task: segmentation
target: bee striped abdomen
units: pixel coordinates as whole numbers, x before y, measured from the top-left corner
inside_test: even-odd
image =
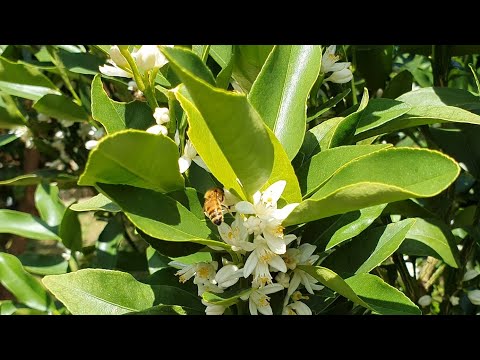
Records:
[[[224,191],[220,188],[215,188],[208,190],[205,194],[204,210],[205,214],[215,225],[219,226],[223,221],[223,214],[222,203],[224,199]]]
[[[218,226],[223,222],[223,213],[220,205],[218,208],[216,208],[210,209],[210,211],[207,215],[214,224]]]

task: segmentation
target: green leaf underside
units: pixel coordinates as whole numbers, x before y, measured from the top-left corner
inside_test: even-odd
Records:
[[[248,95],[249,101],[257,111],[265,123],[275,134],[284,148],[290,160],[296,155],[303,141],[306,124],[306,103],[309,93],[319,74],[321,62],[321,47],[316,45],[279,45],[274,47],[257,77]]]
[[[115,201],[122,210],[132,222],[137,227],[148,235],[158,239],[170,241],[184,242],[189,241],[201,244],[217,246],[229,248],[225,243],[208,239],[212,237],[211,230],[206,224],[205,220],[201,220],[178,202],[166,195],[146,189],[141,189],[123,185],[119,185],[97,184],[98,188],[108,197]]]
[[[409,198],[430,197],[439,193],[448,187],[457,177],[460,169],[456,162],[442,153],[430,150],[405,148],[389,148],[362,157],[344,167],[333,176],[310,198],[300,203],[285,221],[284,225],[294,225],[338,214],[384,203],[402,200]]]
[[[46,287],[74,314],[108,315],[119,315],[134,311],[142,311],[158,304],[187,306],[200,311],[204,308],[198,299],[192,295],[178,288],[159,285],[152,286],[138,282],[132,275],[118,271],[98,269],[84,269],[68,274],[47,276],[42,280]]]
[[[5,209],[0,209],[0,233],[8,233],[32,239],[41,240],[61,240],[60,238],[49,225],[39,218],[27,213]]]
[[[122,210],[112,201],[102,194],[98,194],[88,199],[75,204],[71,205],[70,209],[74,211],[96,211],[100,210],[112,212],[118,212]]]
[[[137,130],[124,130],[102,138],[96,148],[90,152],[86,167],[78,182],[79,185],[93,185],[98,182],[112,184],[123,184],[166,192],[184,188],[184,180],[179,171],[178,162],[179,155],[177,146],[171,139],[162,135],[156,135]]]
[[[184,84],[192,100],[190,105],[186,104],[184,95],[177,91],[176,96],[188,114],[190,127],[188,134],[197,151],[215,176],[228,188],[239,189],[234,184],[238,178],[242,186],[242,191],[237,193],[245,198],[251,196],[265,184],[271,174],[274,158],[274,152],[272,144],[260,116],[250,104],[245,96],[216,88],[189,72],[186,67],[181,65],[185,62],[194,63],[196,56],[191,51],[173,48],[163,48],[163,52],[169,60],[170,64]],[[226,169],[219,171],[220,166]],[[221,158],[219,152],[224,153]]]

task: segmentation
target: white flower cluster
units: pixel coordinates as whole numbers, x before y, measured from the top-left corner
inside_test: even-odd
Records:
[[[480,305],[480,289],[472,289],[474,290],[470,290],[467,292],[467,296],[470,302],[475,305]],[[474,269],[468,269],[464,275],[463,280],[464,281],[469,281],[477,277],[480,273],[478,270]]]
[[[298,247],[289,247],[297,237],[292,234],[285,235],[282,223],[298,204],[289,204],[281,209],[277,209],[277,203],[286,186],[286,182],[282,180],[269,186],[263,193],[259,192],[254,194],[252,203],[245,201],[239,201],[225,189],[225,205],[232,207],[232,212],[236,212],[235,219],[230,225],[223,222],[217,227],[222,238],[241,258],[245,258],[244,267],[240,268],[230,264],[223,267],[215,274],[217,263],[212,261],[209,275],[201,278],[208,279],[209,292],[222,292],[226,288],[235,284],[240,277],[248,278],[252,274],[251,289],[239,298],[249,302],[249,310],[252,315],[262,314],[267,315],[273,315],[269,294],[287,289],[286,295],[283,306],[283,314],[290,314],[311,315],[312,313],[308,306],[300,300],[309,298],[302,295],[298,289],[301,283],[307,292],[313,295],[315,290],[320,290],[324,287],[319,285],[316,279],[297,267],[299,265],[313,265],[318,259],[319,255],[312,255],[317,247],[306,243]],[[177,274],[182,282],[199,272],[198,266],[207,266],[204,262],[180,270]],[[202,301],[207,307],[206,314],[221,314],[225,311],[225,307]],[[206,288],[207,280],[194,282],[199,286],[199,295],[203,294]]]
[[[145,72],[157,68],[159,68],[166,64],[168,61],[160,51],[157,45],[143,45],[136,51],[131,54],[140,72],[144,73]],[[129,63],[122,54],[118,46],[114,45],[109,49],[110,60],[107,61],[108,65],[104,65],[99,67],[100,72],[105,75],[110,76],[118,77],[133,78],[133,73]],[[173,45],[165,45],[169,47],[173,47]],[[133,90],[133,84],[128,85],[131,86]]]
[[[326,83],[328,81],[335,83],[346,83],[353,79],[353,75],[349,67],[352,64],[349,62],[336,62],[339,60],[339,56],[335,55],[336,47],[335,45],[330,45],[326,50],[322,57],[322,61],[321,68],[320,72],[324,74],[331,72],[333,73],[329,77],[325,79]]]

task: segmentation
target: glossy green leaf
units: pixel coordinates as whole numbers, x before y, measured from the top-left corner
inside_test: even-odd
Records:
[[[88,115],[84,109],[80,106],[75,103],[67,97],[62,95],[47,94],[40,98],[33,106],[38,112],[57,119],[61,120],[65,120],[81,122],[88,120]]]
[[[233,46],[228,45],[225,47],[230,47],[230,53],[227,52],[225,55],[225,60],[226,62],[222,69],[218,74],[216,78],[216,85],[218,88],[227,89],[230,84],[231,79],[235,62],[235,57],[233,51]],[[210,50],[210,54],[212,55],[213,45]]]
[[[127,128],[144,130],[155,124],[152,111],[148,105],[144,102],[134,101],[127,103],[111,100],[103,88],[103,84],[100,75],[96,75],[92,82],[91,98],[92,100],[92,117],[99,122],[105,127],[107,133],[110,134]]]
[[[169,315],[167,316],[174,315],[203,315],[204,313],[194,309],[188,307],[175,305],[158,305],[141,311],[133,312],[124,314],[127,315]]]
[[[431,197],[443,191],[457,178],[460,169],[457,163],[442,153],[430,150],[406,148],[389,148],[362,157],[355,161],[348,164],[336,173],[310,198],[300,203],[285,221],[284,225],[294,225],[371,206],[412,198]]]
[[[84,172],[79,179],[78,185],[93,185],[98,182],[112,184],[125,184],[165,192],[184,188],[184,180],[179,171],[178,161],[179,155],[177,146],[171,139],[162,135],[156,135],[136,130],[123,130],[102,138],[94,149],[90,152],[88,161]]]
[[[57,87],[44,75],[39,71],[36,67],[24,64],[17,64],[4,58],[0,57],[0,90],[1,90],[10,95],[26,98],[32,100],[37,100],[47,94],[54,94],[61,95],[61,94]]]
[[[323,150],[328,149],[328,142],[330,138],[331,134],[333,134],[333,130],[343,119],[343,117],[336,117],[327,120],[312,128],[306,132],[305,137],[299,152],[304,154],[304,162],[316,154]]]
[[[51,227],[39,218],[27,213],[5,209],[0,209],[0,233],[8,233],[32,239],[41,240],[61,240]]]
[[[169,196],[147,189],[143,189],[122,185],[117,185],[97,184],[98,188],[107,196],[116,202],[134,225],[147,234],[155,238],[163,240],[185,242],[189,241],[201,244],[225,247],[230,248],[225,243],[208,239],[212,236],[210,228],[206,224],[205,220],[201,220],[180,203]]]
[[[21,262],[24,268],[29,272],[34,274],[43,275],[54,275],[63,274],[67,272],[68,265],[68,261],[66,260],[60,255],[49,254],[49,255],[40,254],[33,252],[25,252],[18,256],[18,258]]]
[[[46,183],[40,183],[37,187],[35,193],[35,205],[39,213],[41,218],[51,227],[55,227],[60,225],[65,212],[66,207],[61,201],[59,197],[59,190],[57,185],[50,184]]]
[[[310,113],[310,109],[309,111],[310,115],[309,116],[307,112],[308,119],[307,117],[307,123],[317,118],[321,115],[325,113],[336,105],[342,100],[351,92],[351,88],[348,88],[336,95],[324,103],[319,106],[319,107],[314,109]]]
[[[212,304],[228,307],[236,303],[240,300],[240,297],[244,295],[250,291],[250,289],[245,290],[240,290],[230,291],[222,293],[211,293],[207,291],[202,294],[202,298],[206,301]]]
[[[345,281],[362,300],[376,313],[384,315],[421,315],[421,311],[407,296],[397,289],[386,283],[377,276],[370,274],[358,274],[356,275],[345,280]]]
[[[168,257],[163,255],[158,252],[151,246],[150,246],[146,249],[146,253],[149,269],[149,273],[152,274],[160,270],[169,268],[169,267],[168,263],[172,260]]]
[[[381,214],[387,204],[381,204],[375,206],[369,207],[351,212],[318,220],[314,222],[309,223],[303,234],[302,238],[308,242],[318,246],[322,249],[327,250],[341,243],[358,235],[372,224]]]
[[[124,232],[125,230],[119,214],[110,218],[106,226],[100,234],[96,243],[95,242],[96,254],[96,262],[98,267],[105,269],[114,269],[117,263],[117,251],[119,243],[124,239]]]
[[[311,89],[319,74],[322,55],[320,45],[278,45],[274,47],[257,77],[248,95],[248,99],[266,124],[274,133],[284,148],[290,160],[294,158],[302,144],[306,128],[306,102]]]
[[[438,219],[428,219],[416,218],[415,223],[405,236],[407,238],[398,251],[405,254],[421,256],[432,256],[438,259],[442,259],[446,263],[454,268],[458,268],[459,263],[459,252],[454,238],[449,227]]]
[[[397,100],[401,101],[413,107],[432,106],[447,106],[458,107],[467,110],[475,110],[480,109],[480,104],[477,97],[468,91],[463,89],[432,87],[424,88],[408,92],[397,98]]]
[[[180,90],[175,93],[182,106],[187,113],[190,126],[188,133],[190,139],[198,152],[216,178],[228,189],[234,189],[240,196],[245,197],[251,196],[265,184],[271,174],[274,158],[274,150],[268,134],[261,119],[254,109],[248,102],[245,96],[214,88],[178,64],[189,61],[196,64],[195,55],[189,51],[180,49],[164,48],[164,53],[170,61],[171,65],[186,87],[192,98],[191,102]]]
[[[0,181],[0,185],[20,186],[33,185],[38,184],[45,180],[48,181],[54,181],[58,183],[64,183],[73,182],[77,181],[77,177],[72,175],[67,174],[56,170],[42,169],[26,174],[22,175],[9,179],[4,179]]]
[[[380,88],[385,89],[385,82],[391,72],[392,68],[393,55],[392,54],[394,49],[393,45],[354,45],[353,48],[355,58],[356,72],[365,79],[366,84],[369,90],[374,91]]]
[[[39,282],[31,275],[24,270],[19,259],[12,255],[0,252],[0,283],[10,292],[15,296],[18,301],[25,304],[34,309],[42,311],[49,311],[53,309],[53,304],[48,294]]]
[[[74,211],[69,208],[67,208],[62,219],[59,229],[59,235],[62,239],[62,243],[69,249],[73,251],[80,251],[82,248],[82,235],[81,226],[78,217],[78,213]]]
[[[14,303],[10,300],[0,300],[0,315],[10,315],[14,314],[17,310],[17,308]]]
[[[317,190],[336,173],[353,161],[363,156],[391,147],[391,144],[382,144],[378,145],[368,145],[342,146],[320,152],[304,163],[302,167],[297,170],[297,176],[299,180],[302,193],[306,198],[311,195]]]
[[[42,280],[45,285],[68,309],[73,314],[108,315],[119,315],[134,311],[142,311],[159,304],[168,305],[177,305],[190,307],[194,309],[204,310],[199,299],[181,289],[169,286],[152,286],[138,282],[132,275],[118,271],[99,269],[86,269],[63,275],[47,276]]]
[[[350,275],[362,273],[367,273],[380,264],[396,251],[404,240],[408,232],[415,223],[415,219],[407,219],[386,226],[378,227],[365,231],[356,238],[339,248],[328,257],[322,264],[340,274],[345,274]]]
[[[66,69],[74,73],[89,75],[94,75],[99,73],[99,66],[104,65],[104,61],[97,56],[87,53],[74,53],[63,50],[65,49],[60,49],[58,53],[59,57]]]
[[[102,210],[100,211],[118,212],[122,210],[116,204],[102,194],[98,194],[93,197],[75,204],[71,205],[70,209],[74,211],[97,211]]]

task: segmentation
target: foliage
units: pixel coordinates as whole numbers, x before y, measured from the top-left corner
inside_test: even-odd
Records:
[[[0,48],[0,314],[156,314],[160,315],[245,314],[472,314],[480,312],[479,149],[475,137],[480,134],[479,47],[446,46],[194,45],[187,46],[9,45]],[[218,226],[209,218],[210,206],[219,207],[223,221]],[[224,198],[209,202],[208,191],[216,186],[224,190]]]

